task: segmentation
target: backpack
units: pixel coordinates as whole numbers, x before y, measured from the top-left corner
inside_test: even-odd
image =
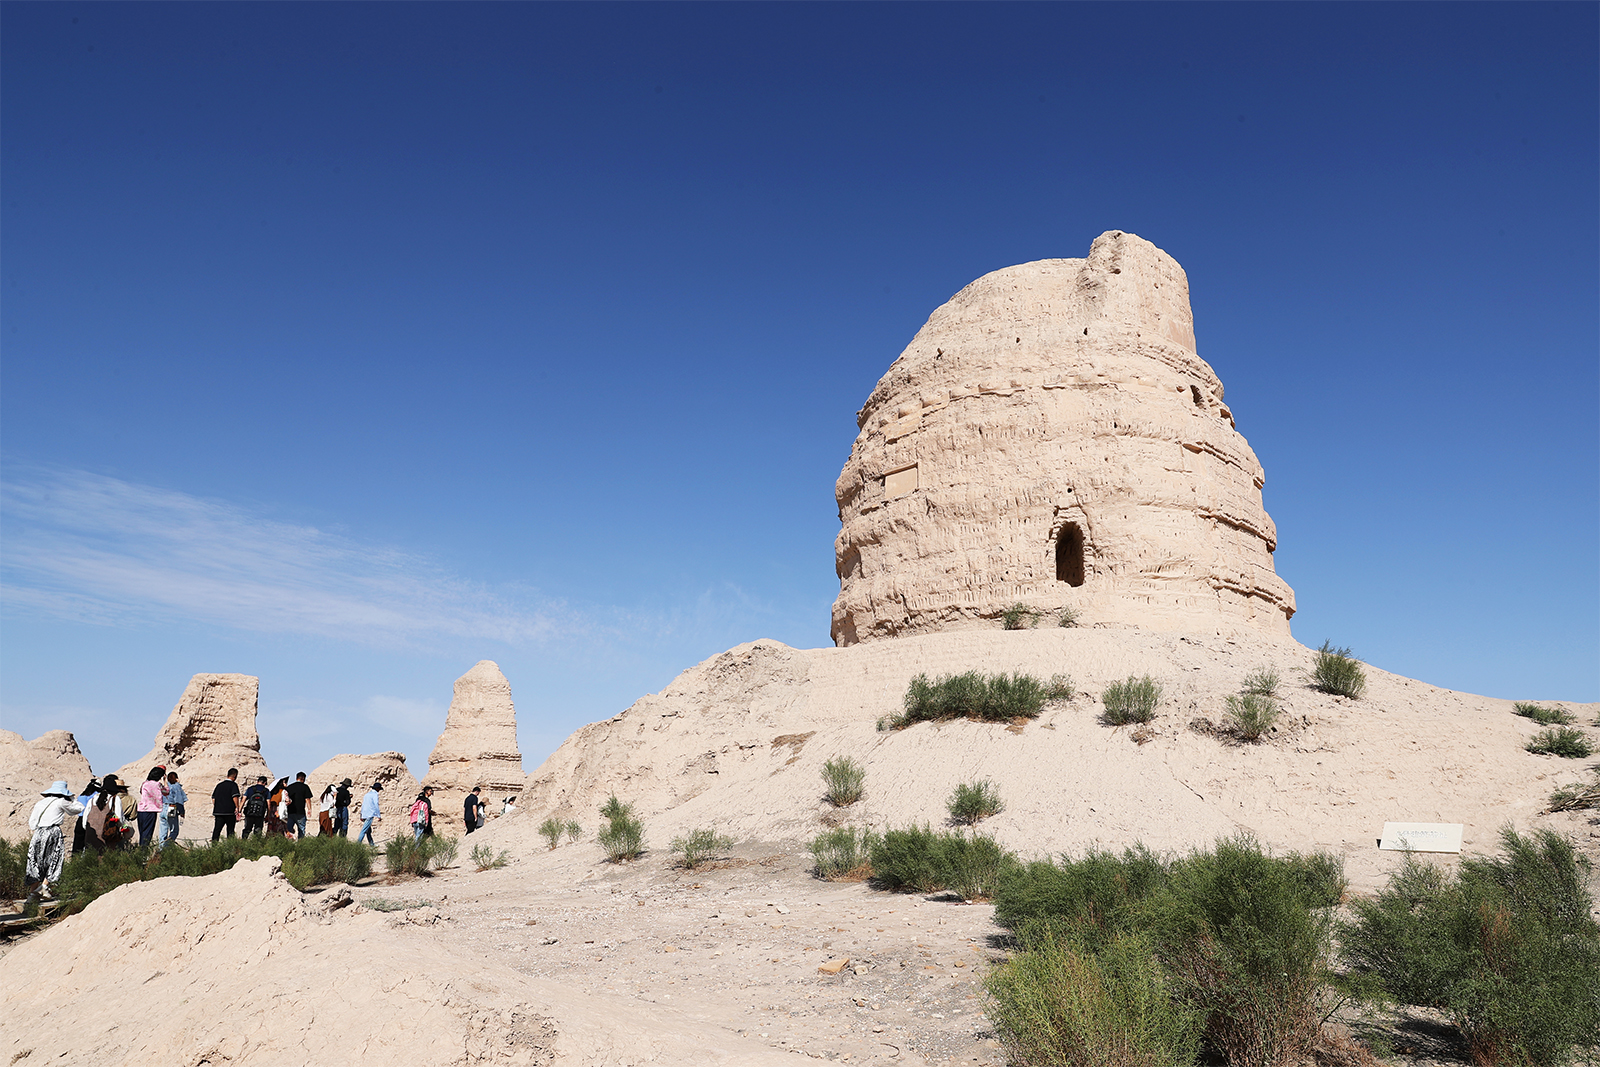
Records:
[[[244,806],[244,814],[250,819],[261,819],[265,816],[267,808],[267,797],[263,790],[255,789],[247,796]]]

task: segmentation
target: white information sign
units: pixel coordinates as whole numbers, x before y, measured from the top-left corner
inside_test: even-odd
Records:
[[[1418,852],[1459,853],[1461,849],[1464,824],[1444,824],[1385,822],[1379,848],[1385,850],[1404,850],[1408,848]]]

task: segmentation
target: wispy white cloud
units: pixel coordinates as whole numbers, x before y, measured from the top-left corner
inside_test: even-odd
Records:
[[[8,607],[112,625],[134,620],[187,620],[248,631],[318,636],[378,646],[422,646],[448,639],[491,640],[521,647],[586,630],[589,624],[561,604],[518,591],[513,596],[452,574],[428,558],[386,545],[363,542],[311,526],[274,521],[238,505],[80,471],[8,465],[0,496],[4,538],[0,548],[0,577]]]

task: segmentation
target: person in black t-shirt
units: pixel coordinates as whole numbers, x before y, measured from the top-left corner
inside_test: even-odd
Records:
[[[307,803],[314,798],[313,790],[306,783],[306,772],[298,772],[295,782],[286,787],[285,794],[288,801],[287,811],[288,825],[296,831],[297,840],[305,837]]]
[[[242,836],[247,837],[253,835],[262,836],[270,803],[270,793],[267,783],[267,775],[257,777],[256,783],[247,788],[243,795],[242,810],[244,821]]]
[[[334,811],[333,820],[335,833],[342,837],[348,837],[349,809],[352,799],[352,779],[345,778],[336,789],[334,803]]]
[[[467,834],[472,833],[483,824],[484,818],[481,810],[482,806],[479,796],[482,786],[475,786],[464,800],[464,820]]]
[[[214,822],[212,842],[218,841],[222,832],[225,828],[229,838],[235,837],[235,827],[241,794],[237,782],[238,768],[230,768],[225,779],[217,784],[212,793]]]

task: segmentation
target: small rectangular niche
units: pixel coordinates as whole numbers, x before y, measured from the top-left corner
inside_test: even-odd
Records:
[[[1074,522],[1067,522],[1060,530],[1055,548],[1056,579],[1074,587],[1082,586],[1085,580],[1084,535],[1079,525]]]
[[[911,493],[919,488],[918,466],[914,464],[907,467],[887,473],[884,480],[885,494],[885,499],[893,499]]]

